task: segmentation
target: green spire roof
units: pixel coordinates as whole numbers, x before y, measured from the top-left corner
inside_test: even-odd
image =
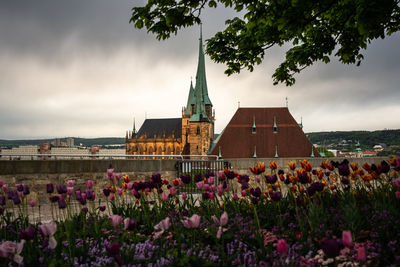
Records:
[[[196,83],[194,91],[195,105],[195,114],[193,114],[189,121],[191,122],[210,121],[205,111],[205,104],[212,105],[212,104],[208,97],[207,85],[206,80],[205,69],[204,54],[202,44],[202,33],[200,29],[200,37],[199,54],[199,58],[196,79]]]
[[[277,158],[279,157],[278,154],[277,150],[277,146],[275,146],[276,150],[275,148],[275,153],[274,157]]]
[[[192,81],[191,81],[189,93],[187,104],[186,111],[185,115],[190,115],[191,113],[192,108],[191,106],[196,104],[195,93],[193,86],[193,85]]]
[[[256,150],[256,146],[255,145],[254,150],[253,158],[257,158]]]
[[[208,92],[206,79],[205,62],[202,39],[202,27],[200,24],[200,29],[199,50],[199,54],[197,72],[196,77],[196,81],[195,90],[200,90],[203,98],[203,103],[206,105],[212,105],[212,104],[208,96]]]

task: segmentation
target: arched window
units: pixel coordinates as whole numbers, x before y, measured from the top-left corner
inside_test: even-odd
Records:
[[[197,135],[200,135],[200,127],[198,125],[196,132]]]

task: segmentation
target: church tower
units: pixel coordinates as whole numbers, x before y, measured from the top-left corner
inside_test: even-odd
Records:
[[[182,111],[182,140],[185,144],[183,151],[183,154],[198,155],[207,155],[209,149],[214,137],[214,122],[215,120],[213,112],[213,106],[211,101],[209,98],[206,78],[205,61],[202,39],[202,29],[200,28],[199,50],[199,54],[195,86],[194,89],[191,81],[187,105]]]

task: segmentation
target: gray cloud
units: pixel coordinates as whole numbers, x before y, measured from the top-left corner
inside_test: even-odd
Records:
[[[45,136],[124,136],[125,130],[130,129],[135,115],[138,128],[146,117],[180,117],[181,106],[185,105],[191,76],[195,76],[197,61],[199,27],[186,28],[170,39],[161,42],[143,30],[138,30],[128,23],[132,6],[144,1],[125,1],[112,2],[107,0],[63,1],[42,0],[38,1],[1,1],[0,6],[0,95],[2,102],[0,108],[0,138],[15,138]],[[230,120],[240,102],[242,106],[285,106],[285,97],[289,97],[289,107],[296,120],[303,116],[306,131],[398,128],[398,121],[392,114],[400,112],[398,101],[400,97],[399,82],[400,54],[396,52],[400,44],[400,36],[396,34],[388,38],[372,42],[365,54],[365,60],[360,67],[342,65],[335,60],[328,64],[318,63],[298,75],[296,85],[288,88],[282,85],[273,86],[271,76],[283,58],[285,47],[269,50],[264,61],[253,73],[246,72],[228,77],[223,74],[225,66],[206,60],[209,93],[216,110],[216,131],[221,131]],[[225,20],[234,14],[232,10],[220,8],[204,11],[203,16],[203,37],[208,38],[223,27]]]

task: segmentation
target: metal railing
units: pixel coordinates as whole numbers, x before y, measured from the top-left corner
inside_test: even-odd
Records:
[[[185,160],[183,161],[179,161],[176,163],[177,177],[185,175],[190,175],[190,183],[183,186],[180,190],[190,193],[196,193],[201,192],[197,189],[196,182],[196,178],[201,177],[202,180],[208,174],[213,173],[214,179],[214,184],[216,185],[221,184],[217,176],[217,171],[223,170],[227,168],[231,168],[231,163],[227,161],[221,160]]]
[[[161,155],[157,154],[153,155],[152,154],[140,155],[114,154],[8,154],[0,154],[0,160],[42,160],[73,159],[94,159],[92,160],[101,159],[172,159],[189,160],[192,158],[198,158],[201,160],[207,160],[212,159],[217,160],[219,156],[213,155]]]

